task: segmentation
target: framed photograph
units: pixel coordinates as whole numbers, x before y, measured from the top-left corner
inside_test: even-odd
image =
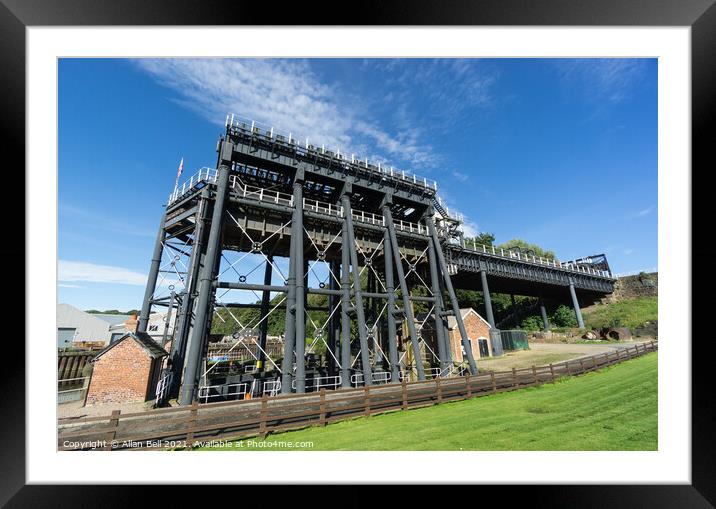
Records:
[[[7,264],[25,255],[26,349],[12,342],[3,425],[1,500],[13,508],[81,497],[91,505],[127,505],[133,489],[106,484],[530,484],[532,504],[710,507],[715,498],[708,342],[692,341],[692,311],[705,305],[691,294],[691,272],[713,262],[708,247],[692,262],[692,219],[709,214],[691,214],[693,167],[713,163],[711,130],[715,86],[716,10],[710,1],[653,5],[646,1],[579,4],[545,1],[528,7],[488,2],[440,7],[418,2],[407,15],[396,4],[363,9],[350,27],[319,14],[311,20],[253,5],[238,16],[217,5],[184,3],[2,2],[4,132],[25,171],[26,251],[13,239]]]

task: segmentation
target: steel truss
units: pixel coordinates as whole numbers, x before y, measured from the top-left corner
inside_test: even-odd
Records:
[[[173,194],[161,219],[137,330],[145,332],[152,306],[167,305],[175,325],[162,393],[184,404],[225,396],[241,397],[398,382],[406,378],[418,379],[478,372],[460,312],[451,273],[477,270],[485,279],[493,270],[537,282],[558,277],[550,267],[525,268],[527,261],[495,260],[459,246],[463,235],[435,198],[435,185],[397,173],[347,161],[326,149],[305,148],[267,132],[232,123],[219,141],[217,170],[203,169]],[[228,322],[232,338],[218,359],[207,358],[211,329]],[[468,362],[460,365],[452,360],[446,317],[455,316]],[[282,320],[284,332],[269,345],[269,328]],[[572,296],[587,283],[577,274],[571,274]],[[250,320],[242,320],[241,309],[259,310]],[[436,331],[434,337],[423,336],[425,325]],[[598,292],[606,288],[591,283]],[[484,278],[483,291],[490,297]],[[424,310],[417,319],[415,309]]]

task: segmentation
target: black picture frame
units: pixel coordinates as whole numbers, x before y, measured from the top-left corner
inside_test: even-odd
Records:
[[[469,1],[447,0],[439,2],[426,0],[366,2],[354,2],[346,15],[334,16],[341,11],[332,3],[271,5],[267,3],[170,0],[0,0],[0,91],[3,152],[15,158],[6,164],[25,168],[25,30],[27,26],[198,25],[342,25],[349,21],[359,25],[480,25],[625,26],[691,26],[692,58],[692,173],[685,167],[684,178],[692,177],[694,233],[696,221],[704,221],[708,229],[710,187],[704,179],[713,168],[716,139],[711,125],[716,117],[716,8],[713,0],[495,0]],[[528,496],[531,505],[557,507],[712,507],[716,499],[716,464],[713,384],[709,382],[714,341],[707,334],[692,343],[692,485],[540,486],[508,489],[511,499],[520,491]],[[25,436],[25,349],[19,340],[6,337],[3,353],[5,373],[5,394],[0,400],[0,501],[8,507],[125,506],[137,503],[135,487],[120,486],[25,485],[25,444],[31,437]],[[0,254],[6,267],[23,263],[26,271],[24,241],[5,243]],[[693,267],[715,266],[716,251],[705,241],[692,250]],[[23,302],[24,281],[17,282],[6,308],[19,323],[18,302]],[[160,490],[165,505],[188,501],[179,489]],[[15,239],[24,239],[24,223],[17,217],[4,230]],[[708,299],[699,300],[694,292],[692,316],[708,316]],[[713,269],[700,272],[698,282],[705,288],[713,288]],[[16,198],[33,191],[17,180],[11,191]],[[687,347],[692,332],[684,330],[684,338],[676,338]],[[478,490],[481,499],[488,500],[487,487]],[[38,310],[25,310],[25,319]],[[410,490],[401,490],[401,494],[410,498]]]

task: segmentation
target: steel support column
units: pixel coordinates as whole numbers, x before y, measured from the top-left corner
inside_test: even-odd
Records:
[[[211,317],[214,288],[213,282],[218,268],[218,260],[221,253],[221,233],[226,200],[229,188],[230,168],[225,163],[230,161],[231,143],[222,142],[220,148],[222,154],[221,163],[217,171],[217,186],[204,266],[201,272],[198,288],[198,293],[195,322],[192,331],[180,399],[180,404],[185,405],[191,404],[196,396],[199,379],[205,340],[208,334]]]
[[[494,318],[491,302],[491,300],[487,278],[486,270],[482,266],[480,272],[481,277],[482,291],[486,310],[487,320],[490,325],[493,329],[496,328]]]
[[[569,288],[573,304],[579,328],[584,328],[584,323],[576,293],[573,280],[570,278],[569,284]]]
[[[305,308],[307,300],[305,291],[306,287],[303,236],[303,174],[294,183],[294,201],[295,209],[293,226],[297,241],[295,246],[296,250],[292,255],[295,262],[296,297],[295,310],[295,325],[296,329],[295,338],[296,368],[296,393],[305,393]]]
[[[170,388],[168,392],[170,399],[178,396],[181,381],[181,377],[185,363],[187,346],[192,325],[192,319],[200,270],[205,257],[205,250],[206,246],[205,237],[206,218],[209,199],[209,188],[204,188],[201,193],[196,213],[192,249],[187,272],[187,278],[181,306],[178,315],[168,366],[171,372]]]
[[[265,350],[267,341],[268,329],[268,319],[265,318],[269,311],[270,301],[270,291],[264,290],[262,293],[262,298],[260,312],[260,318],[262,321],[260,325],[259,338],[259,346],[258,359],[256,364],[256,368],[259,372],[263,372],[265,360]],[[273,258],[270,254],[266,259],[265,265],[264,280],[263,284],[267,286],[271,285],[273,269]]]
[[[337,339],[340,333],[339,315],[334,311],[339,302],[338,296],[334,295],[329,295],[328,299],[330,320],[328,327],[327,342],[327,348],[333,355],[327,354],[326,358],[328,365],[328,370],[329,376],[335,376],[337,368],[335,359],[340,358],[340,353],[337,349]],[[339,290],[339,285],[336,279],[340,273],[340,265],[334,260],[329,261],[329,289],[335,291]]]
[[[348,238],[348,247],[352,269],[354,285],[353,291],[355,304],[354,304],[356,315],[358,332],[361,350],[361,362],[365,385],[372,385],[372,372],[366,332],[366,325],[363,304],[360,273],[358,263],[357,251],[356,251],[352,213],[349,194],[344,193],[341,198],[344,216],[344,228],[346,229]]]
[[[165,235],[164,227],[166,219],[166,211],[164,211],[161,216],[158,233],[156,238],[146,287],[137,327],[137,332],[146,332],[150,313],[151,313],[151,301],[155,291],[161,260]]]
[[[443,280],[451,302],[452,308],[461,336],[461,341],[466,353],[471,374],[477,374],[477,367],[467,333],[461,315],[457,298],[451,280],[438,235],[431,215],[427,215],[426,222],[430,236],[432,240],[439,264],[441,270],[443,274]]]
[[[342,388],[351,388],[350,378],[351,352],[350,309],[351,305],[350,296],[350,283],[349,279],[350,267],[350,259],[349,250],[348,233],[344,220],[344,225],[342,229],[342,245],[341,249],[342,259],[341,282],[342,297],[341,300],[341,372]]]
[[[385,219],[385,225],[389,233],[394,260],[402,296],[404,315],[407,324],[418,377],[420,381],[425,380],[425,374],[420,351],[419,340],[416,329],[414,316],[412,310],[410,299],[410,295],[401,261],[399,247],[392,217],[392,212],[388,203],[383,205],[383,215]]]
[[[543,300],[541,296],[539,299],[539,303],[540,311],[543,323],[543,330],[548,332],[549,328],[549,323],[545,305]]]
[[[450,337],[450,332],[447,320],[443,318],[440,322],[447,347],[446,352],[447,360],[450,365],[454,364],[453,363],[452,352],[452,343]],[[443,279],[439,277],[438,279],[439,283],[440,295],[443,311],[445,312],[445,305],[444,296],[446,292],[444,283]]]
[[[431,240],[429,240],[429,246],[428,254],[432,291],[435,298],[434,307],[434,317],[435,323],[436,339],[441,370],[444,370],[450,366],[448,360],[447,351],[450,347],[445,338],[443,322],[444,318],[444,313],[437,266],[435,247]]]
[[[384,237],[383,241],[384,251],[385,276],[387,299],[387,339],[389,351],[389,358],[391,377],[391,381],[396,384],[399,380],[400,366],[397,344],[397,336],[395,316],[396,307],[395,304],[395,292],[392,251],[390,234],[387,228],[384,232]]]
[[[282,364],[282,374],[281,393],[292,393],[293,367],[296,344],[296,321],[297,301],[299,297],[297,290],[297,268],[295,253],[299,250],[303,253],[303,230],[296,231],[297,216],[302,213],[302,188],[298,182],[294,182],[293,205],[289,259],[289,273],[286,283],[287,289],[284,346],[284,352]],[[303,296],[301,295],[300,299],[303,304]]]

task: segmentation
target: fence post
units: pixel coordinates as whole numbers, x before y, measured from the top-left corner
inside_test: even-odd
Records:
[[[532,365],[532,369],[534,381],[535,386],[536,385],[538,385],[538,379],[537,375],[536,366],[534,365]]]
[[[555,377],[554,368],[552,363],[549,364],[549,365],[551,377],[551,381],[554,382],[555,382]]]
[[[325,388],[321,388],[320,391],[320,425],[325,427],[326,423],[326,418],[325,405],[326,401],[325,396]]]
[[[439,405],[442,401],[442,393],[440,381],[440,377],[439,376],[434,380],[436,380],[437,396],[437,402]]]
[[[492,390],[493,394],[497,392],[496,381],[494,370],[491,370],[490,372],[491,378],[491,382]]]
[[[198,400],[194,400],[191,406],[190,415],[188,421],[188,426],[186,442],[186,450],[192,450],[194,441],[194,428],[197,418]]]
[[[259,437],[263,439],[267,433],[267,407],[268,397],[266,393],[264,393],[261,398],[260,421]]]
[[[112,443],[116,437],[116,433],[120,416],[121,410],[113,410],[110,419],[110,426],[114,426],[112,430],[108,432],[107,439],[107,443],[103,450],[112,451]]]
[[[365,414],[366,416],[370,416],[370,388],[369,384],[364,386],[365,408]]]
[[[512,369],[513,387],[517,387],[517,383],[516,368],[513,367]]]
[[[467,374],[465,378],[466,380],[466,398],[470,399],[472,397],[471,382],[471,375]]]
[[[572,376],[571,369],[570,371],[569,361],[566,361],[565,364],[566,369],[568,374],[568,376]]]
[[[581,358],[579,359],[580,365],[580,373],[584,373],[584,366],[583,359]]]
[[[407,383],[405,378],[403,378],[402,383],[402,409],[405,410],[408,408],[407,387]]]

